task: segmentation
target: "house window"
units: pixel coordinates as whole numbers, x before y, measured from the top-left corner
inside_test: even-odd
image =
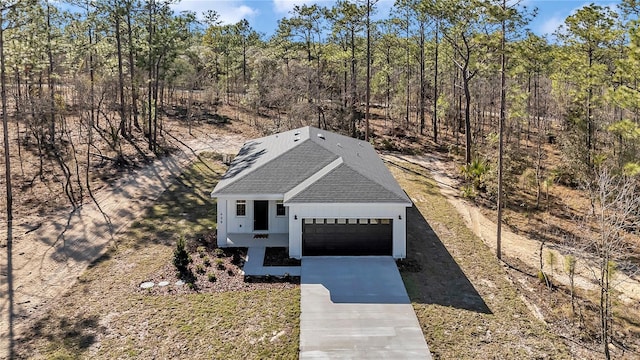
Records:
[[[236,203],[236,216],[246,216],[246,200],[237,200]]]
[[[277,201],[276,204],[276,215],[279,216],[286,216],[286,209],[283,203],[283,201]]]

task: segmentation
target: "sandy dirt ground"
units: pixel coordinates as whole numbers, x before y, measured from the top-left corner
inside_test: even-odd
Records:
[[[201,133],[195,137],[171,141],[172,145],[180,149],[170,156],[165,157],[126,174],[111,186],[101,189],[95,193],[95,201],[85,203],[80,209],[47,218],[36,219],[31,229],[25,229],[24,223],[14,227],[13,272],[15,295],[14,304],[16,337],[28,336],[30,320],[35,319],[46,310],[47,304],[54,301],[64,301],[64,292],[71,287],[86,268],[106,251],[118,233],[136,219],[144,214],[145,209],[156,200],[176,176],[203,151],[236,154],[245,139],[242,135]],[[3,249],[0,256],[2,269],[0,290],[2,294],[0,306],[2,317],[0,324],[0,358],[6,357],[7,351],[8,319],[7,280],[6,266],[7,256]]]
[[[451,175],[455,173],[454,164],[448,162],[441,156],[434,154],[416,156],[385,154],[386,159],[390,161],[401,160],[413,163],[423,167],[432,174],[433,178],[439,186],[443,194],[465,220],[467,226],[495,252],[496,246],[497,226],[495,221],[486,217],[477,206],[461,198],[459,190],[455,187],[456,181]],[[540,258],[540,242],[512,232],[502,226],[502,253],[505,258],[514,258],[520,260],[533,269],[539,268]],[[564,260],[566,255],[571,253],[571,249],[566,249],[556,245],[552,245],[544,248],[543,255],[545,270],[552,277],[553,281],[558,282],[568,287],[571,282],[565,270]],[[640,277],[636,276],[630,277],[621,272],[616,272],[613,285],[620,293],[619,297],[622,302],[628,304],[640,302]],[[598,287],[595,276],[598,272],[593,262],[578,260],[576,264],[576,273],[574,277],[575,286],[586,290],[597,291]],[[547,261],[550,252],[554,253],[556,261],[552,269]],[[584,254],[575,258],[582,259],[587,258]]]

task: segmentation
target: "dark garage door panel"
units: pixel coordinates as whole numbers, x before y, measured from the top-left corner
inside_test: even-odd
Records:
[[[303,256],[356,256],[379,255],[392,255],[392,222],[387,224],[303,224]]]

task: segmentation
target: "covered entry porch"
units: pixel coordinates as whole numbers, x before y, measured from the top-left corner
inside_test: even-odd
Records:
[[[287,233],[267,233],[261,234],[255,233],[228,233],[225,247],[289,247],[289,237]]]

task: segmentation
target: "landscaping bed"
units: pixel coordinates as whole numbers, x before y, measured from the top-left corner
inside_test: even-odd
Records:
[[[262,266],[282,266],[286,267],[291,266],[301,266],[301,260],[297,259],[290,258],[288,252],[287,248],[283,247],[267,247],[266,249],[264,261]]]
[[[186,249],[191,260],[187,274],[181,275],[173,264],[168,263],[150,276],[144,283],[151,282],[155,284],[150,288],[144,289],[138,286],[137,292],[155,295],[168,294],[203,293],[266,289],[286,289],[295,288],[300,280],[292,277],[254,277],[244,276],[242,269],[247,257],[247,247],[233,248],[218,248],[215,244],[215,233],[210,233],[196,240],[188,242]],[[157,286],[163,282],[169,282],[167,286]]]

